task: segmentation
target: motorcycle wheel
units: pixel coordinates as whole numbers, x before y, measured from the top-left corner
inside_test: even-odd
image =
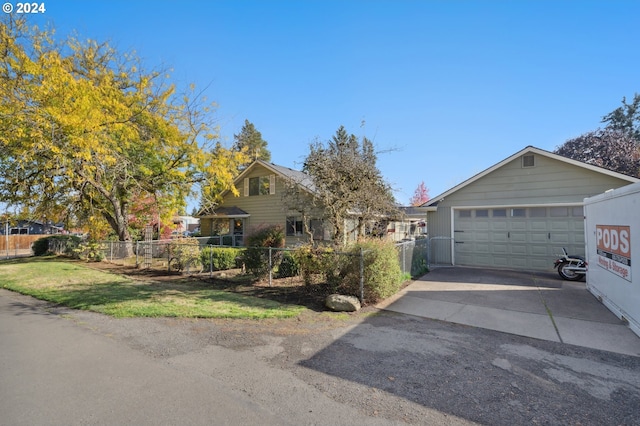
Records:
[[[567,267],[571,265],[568,263],[563,263],[558,266],[558,273],[560,277],[566,280],[571,281],[577,281],[581,280],[584,276],[583,274],[579,274],[573,271],[569,270],[565,270],[565,267]]]

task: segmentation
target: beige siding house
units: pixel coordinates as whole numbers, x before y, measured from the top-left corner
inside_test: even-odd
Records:
[[[213,244],[243,246],[245,237],[255,228],[266,225],[280,225],[285,229],[287,246],[293,246],[308,239],[305,237],[301,212],[285,209],[283,198],[288,182],[295,182],[301,189],[302,196],[313,193],[313,184],[309,176],[299,171],[260,160],[257,160],[244,170],[234,182],[241,195],[236,196],[229,191],[224,193],[222,203],[212,211],[204,211],[199,213],[201,232],[202,236],[214,236]],[[316,241],[329,239],[331,234],[323,224],[321,211],[306,213]]]
[[[230,191],[224,192],[221,204],[211,211],[202,211],[197,215],[200,219],[200,229],[202,237],[212,237],[209,242],[216,245],[235,246],[244,246],[244,240],[257,226],[280,225],[285,229],[286,245],[290,247],[308,241],[303,222],[303,217],[312,233],[315,242],[331,241],[333,229],[329,223],[323,220],[324,211],[312,202],[314,195],[314,185],[310,176],[302,172],[260,160],[259,159],[246,168],[234,182],[240,194],[236,196]],[[386,238],[399,241],[422,234],[424,229],[424,219],[417,219],[410,214],[404,213],[405,219],[387,220]],[[348,241],[357,239],[357,220],[351,218],[345,220],[345,239]],[[283,198],[284,194],[291,188],[292,182],[298,189],[296,203],[290,196]],[[288,208],[287,204],[298,208]]]
[[[428,234],[431,239],[431,263],[537,270],[551,270],[554,257],[565,247],[572,254],[585,255],[583,202],[584,198],[640,181],[639,179],[557,155],[534,147],[529,146],[513,155],[423,204],[427,211]]]

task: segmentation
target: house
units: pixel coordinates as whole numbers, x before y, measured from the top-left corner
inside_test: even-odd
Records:
[[[63,228],[62,224],[54,224],[50,221],[19,220],[13,225],[0,227],[0,235],[4,235],[7,231],[9,235],[31,235],[54,234],[59,234],[65,232]]]
[[[172,234],[179,235],[190,235],[194,233],[199,227],[199,219],[192,216],[183,215],[179,215],[174,217],[172,221],[174,226]]]
[[[236,246],[243,246],[245,236],[254,228],[264,225],[282,225],[285,230],[287,247],[309,241],[302,218],[308,221],[307,226],[313,234],[314,242],[330,241],[332,237],[332,227],[323,219],[324,213],[321,208],[313,205],[312,200],[314,196],[315,187],[310,176],[302,172],[260,160],[257,160],[250,165],[233,181],[241,194],[238,198],[230,190],[222,194],[222,202],[212,210],[201,211],[198,215],[200,222],[200,230],[202,237],[212,236],[210,240],[213,244]],[[285,196],[293,183],[297,187],[298,209],[291,209],[285,206]],[[356,219],[347,219],[348,225],[344,228],[348,240],[356,237]],[[289,205],[295,205],[290,201]]]
[[[257,160],[250,165],[235,179],[234,183],[241,196],[236,196],[230,191],[225,191],[222,195],[222,202],[212,210],[201,211],[198,215],[200,222],[200,232],[203,237],[212,236],[214,244],[237,246],[244,246],[244,238],[254,228],[265,225],[282,225],[285,229],[287,247],[307,240],[303,233],[302,214],[295,211],[287,211],[283,204],[283,195],[287,190],[289,182],[296,182],[305,194],[313,195],[313,184],[310,177],[302,172],[261,160]],[[321,211],[317,211],[310,224],[314,230],[314,238],[318,240],[329,239],[329,233],[323,227]]]
[[[431,248],[431,264],[437,263],[471,266],[504,267],[512,269],[549,270],[555,257],[565,247],[572,254],[585,255],[585,245],[583,202],[584,198],[640,181],[636,178],[560,156],[538,148],[529,146],[425,203]]]
[[[402,214],[402,220],[391,222],[387,231],[390,234],[394,234],[393,239],[397,241],[410,239],[414,239],[417,237],[427,237],[426,209],[419,206],[398,206],[398,208]]]

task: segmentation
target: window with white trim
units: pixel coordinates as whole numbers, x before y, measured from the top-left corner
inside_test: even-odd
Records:
[[[301,217],[290,216],[286,218],[286,236],[303,236],[303,222]]]
[[[275,194],[275,175],[270,175],[266,176],[262,176],[247,178],[245,178],[244,183],[244,195],[247,196],[268,195]]]

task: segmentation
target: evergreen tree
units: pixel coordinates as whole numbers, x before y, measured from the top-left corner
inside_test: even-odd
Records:
[[[255,160],[271,161],[271,154],[267,147],[268,142],[263,139],[261,134],[250,121],[246,120],[239,134],[234,134],[234,143],[233,148],[238,151],[245,149],[249,160],[240,168],[245,168]]]
[[[636,144],[640,144],[640,94],[636,93],[631,103],[626,103],[626,97],[623,97],[622,102],[623,105],[603,117],[602,122],[607,124],[607,128],[621,131],[631,136],[636,142]]]

